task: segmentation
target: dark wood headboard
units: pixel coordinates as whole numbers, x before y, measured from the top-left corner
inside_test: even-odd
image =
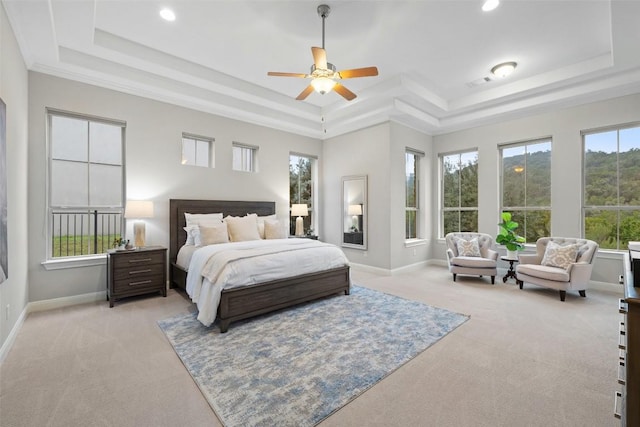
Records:
[[[197,214],[212,213],[222,213],[224,217],[229,215],[234,216],[243,216],[249,213],[255,213],[261,216],[265,216],[275,214],[275,202],[255,201],[235,201],[201,200],[170,199],[170,239],[169,258],[170,262],[175,262],[179,249],[183,246],[186,241],[186,233],[183,229],[186,225],[184,213],[193,213]]]

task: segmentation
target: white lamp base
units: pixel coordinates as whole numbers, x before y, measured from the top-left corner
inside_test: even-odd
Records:
[[[295,235],[298,236],[304,236],[304,232],[303,219],[301,216],[298,216],[296,220],[296,226]]]
[[[142,221],[138,221],[134,222],[134,243],[136,247],[144,247],[145,245],[145,223]]]

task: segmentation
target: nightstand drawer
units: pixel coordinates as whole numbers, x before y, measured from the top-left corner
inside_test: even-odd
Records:
[[[157,252],[131,252],[126,254],[126,257],[119,254],[113,257],[113,263],[114,269],[119,269],[124,268],[128,269],[155,264],[164,264],[166,255],[164,251]]]
[[[134,264],[133,266],[125,268],[116,268],[114,271],[114,280],[129,279],[135,280],[135,278],[146,277],[152,275],[159,275],[163,274],[164,264],[140,264]]]
[[[146,275],[143,277],[135,277],[118,280],[114,280],[113,286],[115,294],[125,294],[131,292],[138,292],[147,289],[156,290],[165,286],[165,276],[162,274],[158,274],[154,275]]]

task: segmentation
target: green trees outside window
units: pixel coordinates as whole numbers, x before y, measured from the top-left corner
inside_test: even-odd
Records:
[[[290,204],[308,204],[309,215],[303,218],[303,223],[305,232],[312,228],[314,211],[313,188],[313,168],[314,158],[291,154],[290,156],[289,169],[290,191]],[[290,235],[295,235],[295,220],[290,220]]]
[[[441,187],[442,197],[441,223],[442,237],[450,232],[461,232],[465,231],[474,232],[478,231],[478,151],[441,155]]]
[[[551,141],[547,139],[505,146],[500,149],[502,161],[502,211],[511,212],[513,221],[519,223],[519,231],[528,243],[534,243],[539,237],[550,236],[551,226]]]
[[[640,240],[640,126],[583,134],[584,146],[583,221],[585,238],[597,241],[602,249],[626,250],[628,242]]]

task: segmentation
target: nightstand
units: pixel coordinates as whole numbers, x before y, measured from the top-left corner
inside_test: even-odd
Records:
[[[155,292],[160,292],[165,298],[167,294],[166,285],[167,249],[160,246],[150,246],[132,250],[118,251],[114,250],[107,252],[107,298],[110,303],[110,307],[114,306],[115,299]]]

